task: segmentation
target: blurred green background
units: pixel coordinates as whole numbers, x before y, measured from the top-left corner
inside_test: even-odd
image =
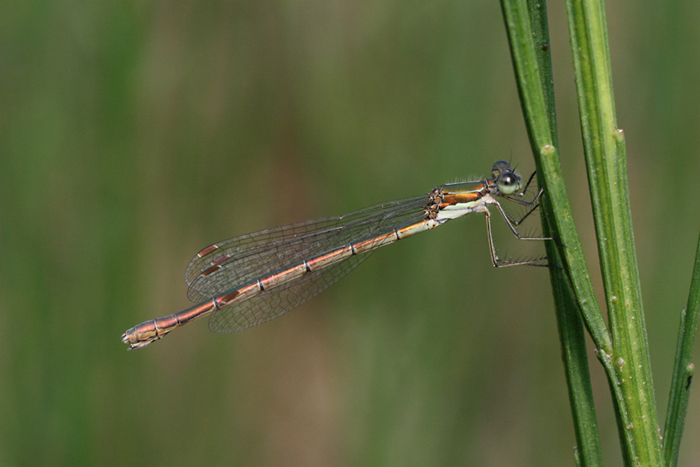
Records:
[[[443,465],[516,466],[573,465],[573,433],[547,271],[533,268],[492,269],[481,216],[474,216],[382,250],[329,291],[282,318],[240,334],[221,336],[210,333],[205,322],[196,322],[141,351],[128,352],[118,337],[130,326],[189,307],[183,275],[186,264],[200,248],[226,238],[303,219],[338,214],[382,201],[425,193],[438,184],[488,174],[494,160],[511,158],[525,176],[533,170],[498,2],[430,1],[84,2],[30,0],[4,3],[0,17],[0,452],[1,466],[150,465],[340,466]],[[632,203],[659,411],[665,417],[679,313],[685,303],[700,224],[700,157],[700,5],[693,1],[647,2],[609,2],[608,17],[618,120],[627,135]],[[563,5],[549,5],[561,152],[578,225],[600,291]],[[621,465],[618,438],[606,381],[589,348],[606,465]],[[697,389],[691,400],[679,465],[695,465],[700,455]],[[513,242],[503,224],[496,222],[496,241],[510,256],[537,256],[543,246]],[[524,228],[539,233],[537,221]]]

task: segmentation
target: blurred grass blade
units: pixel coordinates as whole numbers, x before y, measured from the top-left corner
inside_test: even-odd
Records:
[[[554,235],[568,246],[560,255],[555,242],[548,242],[547,251],[550,258],[567,269],[566,274],[557,268],[550,269],[563,357],[577,440],[576,461],[578,465],[602,465],[600,442],[590,381],[585,342],[580,312],[588,317],[589,327],[598,348],[609,349],[610,339],[600,310],[597,304],[581,252],[580,245],[571,214],[558,160],[554,97],[550,49],[545,2],[509,1],[503,0],[502,4],[523,111],[533,152],[537,161],[538,179],[545,188],[546,195],[543,199],[543,229],[546,236]],[[572,278],[571,265],[576,265]],[[580,311],[580,303],[586,311]]]
[[[616,405],[618,425],[627,464],[662,465],[655,400],[633,236],[626,169],[624,136],[616,123],[604,5],[602,0],[567,0],[567,10],[574,63],[584,145],[600,260],[614,346],[614,367],[623,395]]]
[[[677,346],[667,415],[664,432],[664,458],[666,467],[675,467],[677,464],[679,448],[687,411],[691,382],[694,371],[694,366],[691,362],[695,337],[700,313],[700,238],[699,238],[687,307],[682,311],[681,316]]]

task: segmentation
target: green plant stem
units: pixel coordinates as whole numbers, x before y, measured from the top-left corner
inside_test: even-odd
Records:
[[[526,0],[502,0],[502,3],[521,102],[528,132],[538,171],[538,181],[545,189],[547,202],[543,206],[546,219],[558,241],[559,252],[563,261],[563,265],[576,297],[576,301],[588,329],[597,348],[607,354],[612,353],[612,342],[602,313],[598,305],[583,254],[566,193],[555,138],[551,131],[538,63],[534,53],[538,46],[534,43]]]
[[[697,328],[700,311],[700,238],[699,238],[687,307],[682,311],[681,316],[675,361],[664,433],[664,458],[667,467],[675,467],[677,464],[679,448],[686,416],[691,383],[695,365],[691,362],[695,335]]]
[[[626,173],[625,144],[623,133],[616,124],[604,6],[602,0],[566,0],[572,51],[574,62],[584,145],[600,260],[614,346],[614,352],[608,355],[615,363],[613,368],[617,374],[617,381],[609,380],[612,390],[618,383],[624,399],[616,398],[618,428],[623,444],[623,452],[628,465],[663,465],[661,453],[653,385],[634,244]]]
[[[583,324],[578,309],[575,296],[562,271],[555,268],[551,272],[551,280],[556,308],[557,324],[560,340],[569,396],[577,443],[577,466],[602,466],[602,454],[590,378]],[[555,254],[552,258],[556,262],[560,258],[555,247],[548,254]]]
[[[572,218],[558,160],[553,85],[545,2],[508,1],[503,0],[502,4],[521,101],[530,140],[538,168],[538,179],[545,188],[547,196],[543,200],[543,227],[545,235],[554,235],[568,247],[559,252],[555,242],[548,242],[547,251],[551,260],[557,264],[563,264],[569,277],[556,267],[550,268],[557,314],[557,320],[578,446],[576,453],[576,465],[602,465],[601,453],[580,312],[587,317],[587,324],[598,348],[610,349],[610,339],[600,310],[597,304],[581,252],[580,244]]]

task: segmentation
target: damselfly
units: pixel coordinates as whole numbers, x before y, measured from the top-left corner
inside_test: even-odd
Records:
[[[535,174],[531,176],[525,187],[507,162],[499,161],[492,167],[492,177],[479,181],[452,183],[436,187],[426,195],[384,203],[338,217],[321,218],[239,236],[204,248],[192,259],[186,270],[188,298],[198,304],[179,313],[145,322],[126,331],[121,339],[132,349],[144,347],[178,327],[210,314],[209,327],[215,333],[229,333],[244,330],[276,318],[319,294],[351,271],[378,248],[441,225],[450,220],[475,212],[485,213],[489,250],[494,267],[521,265],[547,266],[547,257],[524,261],[505,260],[498,257],[492,238],[489,205],[495,205],[513,234],[520,240],[547,240],[552,239],[520,236],[515,228],[538,207],[542,190],[530,201],[524,201],[523,197]],[[502,198],[527,207],[523,216],[517,221],[503,209],[496,198]]]

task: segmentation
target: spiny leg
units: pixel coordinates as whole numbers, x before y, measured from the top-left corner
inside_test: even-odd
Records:
[[[550,261],[548,257],[544,257],[523,261],[517,261],[505,260],[498,257],[493,240],[492,233],[490,212],[488,209],[484,209],[485,218],[486,220],[488,243],[493,266],[496,267],[506,267],[520,265],[526,265],[544,267],[548,266]],[[494,203],[499,207],[499,210],[506,220],[511,230],[518,239],[527,240],[549,240],[552,238],[546,238],[524,237],[520,236],[507,218],[501,207],[498,203]],[[543,261],[547,261],[546,265]]]
[[[514,199],[506,196],[506,199],[528,207],[525,213],[521,218],[517,220],[503,209],[500,210],[502,214],[507,220],[511,225],[518,226],[526,219],[535,211],[540,207],[539,203],[535,204],[539,197],[542,192],[542,189],[538,194],[532,202],[527,202],[520,200]],[[500,209],[500,203],[499,206]]]
[[[538,201],[543,192],[543,188],[541,188],[533,200],[529,202],[512,198],[508,196],[504,196],[504,198],[514,202],[529,207],[525,213],[521,218],[517,220],[503,209],[500,203],[496,203],[501,214],[508,224],[511,230],[517,238],[525,240],[553,240],[563,247],[564,245],[555,237],[521,237],[513,228],[518,226],[536,210],[541,206]],[[528,181],[529,186],[530,181]]]
[[[523,192],[527,192],[528,189],[536,174],[536,171],[534,171],[529,178],[527,183],[522,191]],[[543,190],[541,188],[540,190],[540,194],[539,192],[536,198],[541,194]]]
[[[523,218],[516,222],[506,213],[502,206],[498,202],[494,202],[494,203],[498,209],[512,233],[520,240],[553,240],[553,237],[525,237],[520,235],[515,228],[517,226],[528,216],[532,213],[537,206],[527,212]]]

